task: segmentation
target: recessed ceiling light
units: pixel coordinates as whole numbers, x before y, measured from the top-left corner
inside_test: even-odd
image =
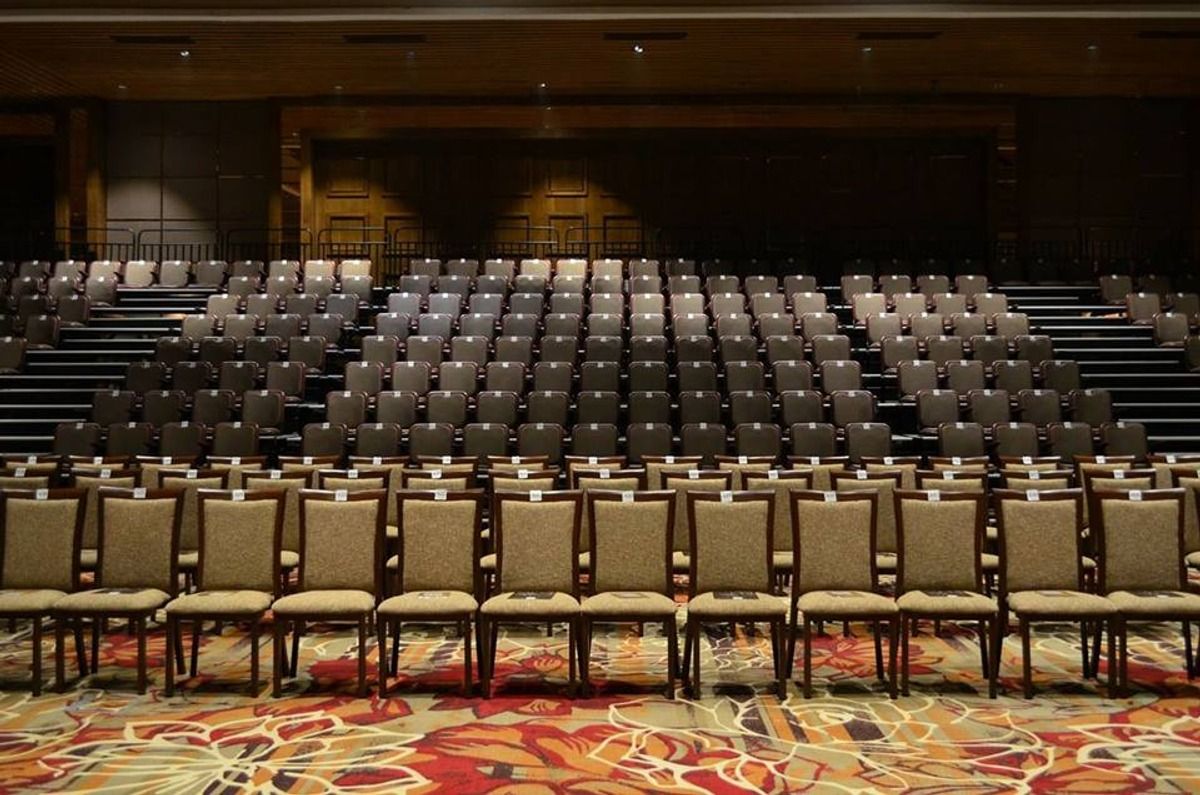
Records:
[[[632,47],[632,51],[636,54],[642,54],[645,50],[643,45],[639,43],[634,43]]]
[[[543,90],[547,88],[547,84],[548,83],[542,82],[538,85],[539,89],[543,89]]]
[[[870,46],[865,46],[861,48],[861,50],[863,54],[869,54],[873,52],[873,48]]]
[[[1092,43],[1087,44],[1087,50],[1090,52],[1096,52],[1099,48],[1098,44]]]
[[[339,91],[339,92],[343,90],[343,86],[340,84],[338,84],[333,86],[333,90],[335,91]]]
[[[117,86],[118,90],[122,91],[127,90],[127,85],[123,84],[118,84]]]
[[[191,54],[190,50],[184,49],[185,50],[180,50],[179,54],[183,58],[189,58]]]

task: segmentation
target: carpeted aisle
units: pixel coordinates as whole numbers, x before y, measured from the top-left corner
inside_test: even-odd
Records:
[[[198,680],[183,679],[181,693],[168,701],[161,693],[162,633],[152,637],[152,691],[142,698],[134,694],[135,644],[121,633],[105,637],[101,673],[61,694],[32,699],[19,679],[29,668],[28,630],[0,639],[0,790],[173,793],[255,791],[323,792],[337,787],[356,791],[541,792],[786,792],[811,787],[846,790],[1104,792],[1200,790],[1200,687],[1186,680],[1179,629],[1163,626],[1130,641],[1132,697],[1109,702],[1096,682],[1080,683],[1077,637],[1069,627],[1037,633],[1034,657],[1038,695],[1030,702],[1020,698],[1019,642],[1011,635],[1005,645],[1002,676],[1005,692],[997,702],[986,699],[973,634],[946,626],[938,638],[927,625],[913,645],[913,695],[890,702],[874,679],[873,646],[864,627],[845,640],[836,625],[814,651],[816,698],[806,702],[793,686],[785,703],[768,694],[769,649],[762,636],[710,634],[703,657],[704,697],[669,701],[659,694],[667,643],[656,628],[640,638],[628,627],[612,628],[593,650],[593,698],[570,700],[559,685],[566,677],[565,629],[547,640],[543,626],[509,630],[502,641],[496,696],[489,701],[460,695],[461,643],[439,627],[412,628],[389,699],[353,698],[354,656],[352,632],[318,628],[303,641],[300,679],[287,684],[284,699],[244,695],[250,657],[245,635],[226,626],[223,636],[205,635]],[[269,676],[269,647],[264,647],[264,676]]]

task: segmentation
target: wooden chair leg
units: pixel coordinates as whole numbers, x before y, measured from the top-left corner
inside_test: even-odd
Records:
[[[472,693],[473,688],[472,677],[472,667],[473,669],[471,646],[472,644],[471,619],[467,617],[460,628],[460,632],[463,639],[464,653],[464,695],[469,698]]]
[[[81,617],[77,616],[71,620],[76,650],[78,675],[82,676],[86,674],[88,667],[88,662],[86,654],[86,645],[84,641],[83,625]],[[65,623],[68,619],[61,617],[56,622],[61,621]]]
[[[251,673],[250,694],[252,698],[257,698],[259,694],[260,652],[261,615],[252,621],[250,627],[251,653]]]
[[[195,677],[198,675],[198,663],[200,640],[201,635],[203,631],[203,620],[195,620],[192,624],[192,628],[190,658],[190,676]]]
[[[1116,645],[1115,619],[1110,619],[1107,623],[1108,639],[1107,661],[1108,671],[1107,683],[1109,699],[1116,698],[1118,693],[1118,667]],[[1096,644],[1097,654],[1099,644]]]
[[[787,699],[787,678],[786,663],[784,659],[785,643],[784,631],[787,624],[786,620],[777,620],[771,623],[771,632],[775,663],[775,673],[777,696],[781,701]]]
[[[298,672],[298,665],[300,638],[304,630],[304,620],[293,621],[290,666],[290,677],[295,678]]]
[[[578,660],[577,645],[579,641],[579,634],[578,629],[579,619],[575,618],[568,622],[568,646],[569,668],[568,691],[573,698],[576,693],[577,687],[577,670]]]
[[[399,642],[402,625],[402,621],[396,620],[392,622],[393,645],[391,652],[390,670],[394,673],[398,671],[399,661]]]
[[[664,632],[667,638],[668,650],[668,664],[666,698],[671,700],[675,699],[676,679],[676,668],[678,664],[678,639],[674,620],[664,622]]]
[[[690,620],[685,623],[684,630],[684,644],[681,663],[679,669],[680,677],[683,681],[683,686],[686,693],[690,693],[690,673],[689,669],[692,651],[692,640],[691,636],[692,626]]]
[[[811,675],[812,661],[812,627],[809,619],[806,614],[803,618],[803,625],[802,630],[803,638],[803,694],[805,699],[811,699],[812,695]]]
[[[872,625],[874,639],[876,670],[878,681],[884,681],[882,642],[882,634],[879,620],[873,620]]]
[[[579,623],[578,656],[580,691],[583,697],[589,697],[590,693],[589,670],[589,655],[592,638],[593,626],[591,620],[587,618],[581,618]]]
[[[1182,629],[1184,637],[1186,676],[1190,680],[1195,679],[1193,648],[1191,634],[1191,625],[1189,621],[1182,622]]]
[[[135,621],[135,631],[137,639],[138,670],[137,673],[138,681],[137,685],[139,695],[145,694],[146,690],[147,682],[146,635],[146,617],[140,616]]]
[[[177,619],[168,615],[165,626],[166,638],[166,647],[164,655],[164,693],[166,697],[174,697],[175,685],[175,668],[176,660],[174,652],[175,640],[175,635],[177,631]]]
[[[896,671],[898,644],[906,641],[900,631],[898,618],[894,617],[889,622],[889,651],[888,674],[888,689],[889,697],[893,700],[897,698],[897,686]]]
[[[65,689],[65,637],[66,633],[65,628],[66,619],[59,615],[55,620],[55,691],[62,693]]]
[[[34,687],[32,687],[35,697],[42,694],[42,616],[34,616]]]
[[[367,694],[366,672],[367,642],[367,620],[366,616],[360,616],[357,623],[358,633],[358,698],[364,698]]]
[[[698,621],[694,623],[693,633],[694,645],[694,652],[692,661],[693,669],[693,675],[691,683],[694,698],[700,698],[701,684],[700,638],[702,629],[702,625]]]
[[[388,620],[377,616],[376,624],[378,694],[380,699],[386,698],[388,694],[388,679],[389,675],[388,664],[387,629]]]
[[[273,645],[272,695],[275,699],[282,695],[282,675],[287,664],[284,655],[285,640],[284,635],[285,621],[277,615],[273,617],[272,627]]]
[[[1099,667],[1101,648],[1105,627],[1109,625],[1109,622],[1103,621],[1095,621],[1093,628],[1092,650],[1090,666],[1092,677],[1099,680]]]
[[[1022,674],[1023,696],[1027,699],[1032,698],[1033,694],[1031,663],[1031,643],[1029,622],[1023,617],[1019,617],[1019,630],[1022,647]]]
[[[1089,623],[1085,621],[1080,623],[1080,638],[1081,664],[1083,676],[1085,680],[1091,677],[1090,660],[1091,656],[1089,646]]]
[[[996,699],[998,695],[998,659],[1000,640],[1000,633],[998,615],[988,621],[985,630],[989,633],[989,642],[993,653],[987,660],[988,695],[989,699]]]
[[[992,623],[981,619],[978,624],[978,634],[981,658],[981,672],[986,679],[989,675],[990,669],[990,657],[988,653],[989,645],[988,641],[989,637],[989,626]]]
[[[97,615],[93,620],[92,627],[90,669],[90,673],[94,674],[98,672],[100,635],[102,627],[106,620]]]
[[[796,636],[798,628],[798,611],[796,605],[796,601],[792,598],[787,630],[785,659],[786,675],[790,678],[794,669],[794,660],[795,654]]]
[[[909,693],[910,657],[910,651],[909,647],[911,642],[909,635],[909,627],[910,619],[906,616],[902,616],[901,622],[901,694],[907,697]]]

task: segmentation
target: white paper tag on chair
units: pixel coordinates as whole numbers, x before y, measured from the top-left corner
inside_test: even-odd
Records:
[[[352,479],[359,479],[359,470],[351,469],[346,472],[347,478]]]
[[[435,480],[442,479],[444,474],[442,470],[430,470],[429,473],[429,477]]]
[[[107,468],[99,470],[99,477],[102,479],[110,479],[112,475],[112,470]]]
[[[890,466],[894,464],[894,458],[890,456],[884,456],[883,461],[884,465]]]
[[[231,458],[230,462],[232,466],[239,466],[241,463],[241,456],[235,456]]]
[[[856,479],[860,480],[864,480],[868,479],[868,473],[864,470],[859,470],[855,472]]]
[[[820,464],[820,458],[816,456],[812,456],[809,459],[809,464],[815,466]],[[814,426],[815,428],[815,423]]]
[[[698,480],[700,477],[700,471],[694,469],[688,471],[688,478],[694,480]]]
[[[521,459],[520,456],[512,456],[510,459],[510,463],[514,465],[521,463]]]
[[[940,491],[934,490],[928,492],[928,502],[940,502],[941,498],[941,494]]]
[[[598,475],[600,479],[608,479],[612,476],[610,470],[606,469],[603,469],[598,471]]]
[[[545,424],[540,422],[536,424],[536,430],[541,431],[545,429]]]
[[[135,499],[146,499],[147,489],[143,487],[139,487],[134,489],[133,490],[133,495]]]
[[[26,456],[26,463],[33,464],[37,463],[37,455]]]
[[[543,492],[540,490],[531,490],[529,493],[529,497],[531,502],[542,502]]]
[[[348,497],[348,491],[343,489],[335,490],[335,501],[339,502],[343,502],[347,501]]]
[[[1029,501],[1040,501],[1040,492],[1034,489],[1030,489],[1025,492],[1026,496]]]
[[[1131,501],[1142,501],[1143,497],[1143,491],[1134,489],[1129,492],[1129,497]]]
[[[44,488],[40,488],[35,491],[35,499],[39,501],[43,501],[48,499],[49,495],[49,490]]]
[[[283,474],[281,470],[270,470],[270,478],[273,480],[277,480],[281,479],[282,475]]]
[[[235,421],[232,426],[236,429],[241,429],[243,425],[241,421]]]
[[[323,430],[327,430],[331,427],[329,422],[324,422],[320,425]]]
[[[303,465],[311,465],[313,462],[313,456],[303,456],[302,461]]]
[[[1125,479],[1125,472],[1122,470],[1116,470],[1112,473],[1114,478],[1120,480]]]
[[[943,473],[943,479],[948,480],[954,480],[956,476],[956,473],[952,471],[947,471]]]
[[[198,479],[198,470],[192,469],[186,470],[185,477],[187,479]]]
[[[104,459],[100,456],[94,456],[92,459],[92,464],[97,465],[102,464]]]
[[[961,457],[957,456],[953,456],[951,459],[952,464],[956,466],[961,465],[962,461]]]
[[[588,456],[587,461],[588,465],[596,465],[598,462],[598,458],[595,456]]]
[[[162,464],[166,466],[172,465],[173,461],[173,457],[167,456],[162,459]]]
[[[372,465],[382,465],[382,457],[378,456],[374,456],[372,459]]]
[[[244,501],[246,496],[245,490],[237,489],[232,491],[232,500],[237,502]]]
[[[441,463],[444,465],[448,465],[452,463],[451,456],[441,456]]]
[[[733,502],[733,491],[720,491],[720,501],[727,504]]]
[[[434,497],[435,501],[446,501],[448,492],[446,489],[435,489],[434,492]]]
[[[1030,465],[1034,462],[1031,456],[1022,456],[1021,460],[1022,464],[1026,465]]]
[[[744,465],[748,463],[748,458],[744,455],[738,455],[737,461],[739,465]]]
[[[675,456],[671,455],[666,455],[668,456],[664,456],[664,463],[669,464],[675,464]]]
[[[85,424],[84,422],[76,422],[74,427],[78,430],[83,428]]]
[[[525,469],[518,469],[516,474],[518,479],[526,479],[529,477],[530,471]]]
[[[778,480],[779,476],[778,470],[770,470],[766,473],[768,480]]]
[[[823,493],[824,497],[824,502],[829,503],[835,503],[838,501],[838,497],[837,492],[833,491],[827,491]]]
[[[1028,473],[1029,479],[1034,480],[1041,480],[1041,471],[1034,470]]]
[[[965,428],[965,423],[961,422],[956,422],[955,425],[956,429],[957,429],[961,430]]]
[[[622,491],[621,494],[621,501],[624,503],[633,503],[635,500],[633,491]]]
[[[1099,464],[1103,464],[1107,463],[1107,457],[1104,455],[1099,455],[1095,457],[1095,462]]]
[[[17,477],[24,477],[27,471],[26,467],[16,467],[14,470],[14,475]]]
[[[1173,454],[1167,454],[1165,458],[1167,464],[1175,464],[1177,461],[1177,456]]]

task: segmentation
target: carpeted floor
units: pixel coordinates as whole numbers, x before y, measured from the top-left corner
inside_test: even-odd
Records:
[[[805,790],[1188,792],[1200,791],[1200,687],[1185,678],[1179,627],[1150,627],[1130,642],[1133,695],[1109,702],[1095,682],[1080,683],[1077,637],[1069,627],[1047,627],[1037,634],[1034,655],[1038,696],[1020,699],[1019,642],[1012,636],[1004,646],[1001,699],[987,700],[973,633],[946,626],[937,638],[927,625],[913,642],[913,695],[890,702],[874,678],[873,646],[864,626],[847,640],[835,626],[814,650],[816,698],[805,702],[794,686],[783,704],[768,689],[770,650],[763,635],[711,633],[704,646],[702,699],[668,701],[659,694],[667,644],[658,629],[639,637],[628,627],[612,627],[593,650],[593,698],[565,698],[566,630],[550,639],[533,626],[509,630],[501,642],[495,698],[461,697],[462,643],[438,627],[412,627],[390,698],[355,699],[353,631],[319,627],[303,641],[300,678],[287,683],[284,699],[246,696],[247,636],[232,629],[204,636],[200,675],[171,700],[162,696],[160,668],[151,668],[152,690],[141,698],[134,693],[135,643],[115,630],[103,640],[101,672],[59,694],[31,698],[23,681],[29,666],[29,631],[3,635],[0,648],[0,790],[170,793],[256,791],[322,792],[337,788],[359,791],[544,792],[777,792]],[[163,635],[156,633],[149,644],[153,666],[161,666]],[[264,677],[269,676],[269,653],[264,650]]]

